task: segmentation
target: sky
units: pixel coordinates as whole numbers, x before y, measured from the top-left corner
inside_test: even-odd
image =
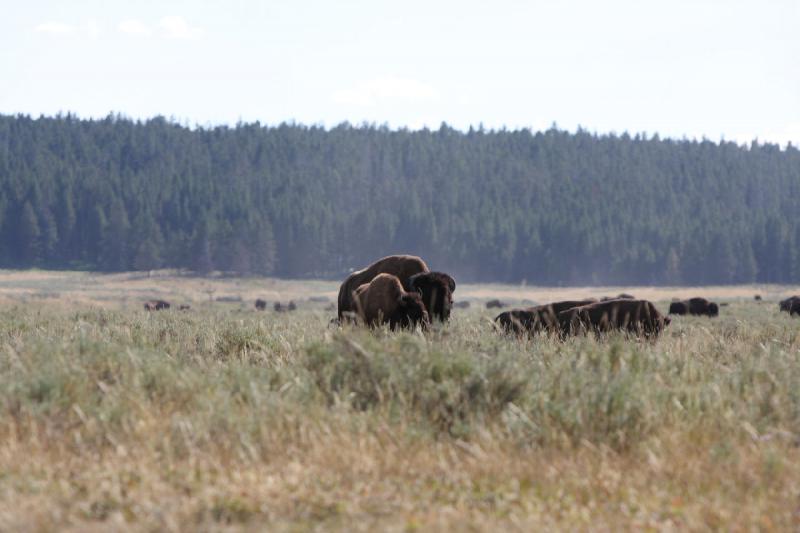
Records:
[[[387,124],[391,127],[438,128],[442,121],[462,130],[471,126],[546,129],[553,125],[572,131],[579,127],[598,133],[657,133],[662,137],[800,144],[800,0],[720,1],[661,0],[423,1],[174,1],[0,1],[0,113],[39,116],[70,112],[82,117],[103,117],[112,112],[139,119],[162,115],[190,125],[208,126],[259,121],[266,125],[287,121],[331,127],[342,122]]]

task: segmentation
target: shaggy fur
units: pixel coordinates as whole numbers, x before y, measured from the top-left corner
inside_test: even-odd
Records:
[[[559,322],[562,335],[573,335],[586,331],[593,331],[597,333],[604,333],[619,330],[647,337],[657,337],[671,321],[669,317],[664,317],[657,309],[653,303],[646,300],[637,300],[619,299],[605,302],[599,302],[563,311],[558,315]]]
[[[420,294],[416,292],[405,292],[398,277],[383,273],[376,276],[371,282],[361,285],[356,291],[356,304],[358,316],[368,325],[372,327],[388,323],[391,329],[396,329],[397,327],[412,328],[419,324],[425,328],[429,322],[429,318]]]
[[[452,294],[456,287],[456,284],[453,278],[447,274],[439,272],[423,272],[412,276],[409,280],[409,291],[415,291],[420,294],[429,316],[432,320],[434,318],[443,321],[447,321],[450,316],[453,303]]]
[[[563,301],[522,309],[515,309],[501,313],[495,319],[496,324],[504,331],[521,335],[525,333],[533,334],[542,331],[559,331],[558,313],[576,307],[594,303],[598,300],[592,298],[578,301]]]

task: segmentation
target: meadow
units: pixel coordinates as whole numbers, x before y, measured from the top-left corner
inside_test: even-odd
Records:
[[[687,289],[625,288],[638,296],[652,298],[664,312],[672,296],[707,295],[726,301],[719,318],[677,317],[655,343],[619,335],[571,338],[564,343],[545,335],[520,339],[495,333],[481,299],[496,296],[514,303],[620,292],[618,288],[568,289],[462,285],[455,295],[473,302],[469,309],[455,309],[450,323],[425,333],[329,327],[335,282],[182,278],[178,274],[102,276],[82,273],[0,272],[0,531],[77,530],[388,530],[790,530],[800,529],[800,320],[778,312],[777,297],[790,293],[788,287],[742,287]],[[255,312],[251,300],[261,294],[270,301],[296,299],[300,310],[292,313]],[[140,302],[152,296],[193,304],[191,311],[144,312]],[[753,292],[760,292],[766,301],[752,301]]]

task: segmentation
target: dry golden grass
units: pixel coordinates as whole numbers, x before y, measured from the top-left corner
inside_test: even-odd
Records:
[[[197,305],[193,311],[146,313],[131,304],[106,310],[96,297],[135,292],[122,277],[108,277],[81,299],[89,274],[11,274],[23,291],[58,292],[59,298],[28,298],[24,305],[2,285],[7,302],[0,313],[0,531],[78,530],[445,530],[798,530],[800,517],[800,321],[779,313],[775,304],[733,300],[718,319],[679,317],[655,344],[628,338],[518,339],[498,335],[490,325],[493,314],[479,307],[454,312],[452,323],[424,334],[329,328],[324,303],[307,304],[294,314],[258,313],[236,304]],[[257,295],[259,280],[240,281],[240,292],[224,293],[236,280],[187,280],[176,276],[159,286],[171,294],[201,294],[202,283],[218,283],[221,294]],[[275,281],[283,300],[327,293],[326,284]]]

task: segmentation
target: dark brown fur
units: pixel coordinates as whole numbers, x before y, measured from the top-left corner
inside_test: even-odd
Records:
[[[800,302],[800,296],[792,296],[779,302],[780,311],[784,311],[789,313],[791,315],[800,314],[800,310],[797,309],[796,302]]]
[[[498,308],[502,308],[507,306],[507,304],[497,299],[495,299],[487,301],[485,305],[487,309]]]
[[[257,299],[255,302],[255,308],[260,311],[262,311],[266,309],[267,303],[265,300],[261,299]]]
[[[342,318],[346,313],[353,313],[357,312],[352,294],[362,285],[371,282],[378,274],[385,273],[396,276],[400,281],[405,291],[410,291],[409,280],[413,275],[430,271],[425,262],[420,257],[409,255],[391,255],[383,258],[363,269],[350,274],[341,285],[338,296],[338,317]]]
[[[623,331],[647,337],[657,337],[670,322],[670,318],[662,316],[653,303],[646,300],[617,299],[611,301],[599,302],[562,311],[558,316],[562,335],[573,335],[586,331],[592,331],[598,333],[605,333],[613,331]]]
[[[357,313],[363,322],[372,327],[388,323],[391,329],[399,327],[414,327],[419,324],[424,328],[430,321],[420,293],[405,291],[399,279],[391,274],[381,273],[368,283],[362,284],[356,291],[356,301]]]
[[[515,309],[501,313],[495,318],[495,322],[505,331],[520,335],[526,333],[532,334],[542,331],[559,331],[558,314],[563,311],[596,302],[594,298],[577,301],[563,301],[522,309]]]
[[[420,294],[428,312],[429,318],[443,321],[447,321],[450,316],[453,303],[452,295],[456,285],[455,280],[447,274],[439,272],[423,272],[411,276],[408,283],[410,292],[414,291]]]

